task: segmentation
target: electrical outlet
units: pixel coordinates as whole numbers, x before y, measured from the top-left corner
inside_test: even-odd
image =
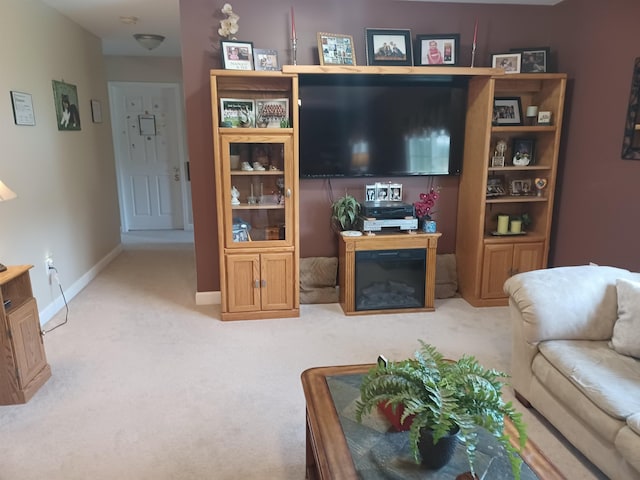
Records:
[[[53,269],[55,268],[52,254],[50,254],[45,257],[45,272],[48,278],[50,274],[51,274]]]

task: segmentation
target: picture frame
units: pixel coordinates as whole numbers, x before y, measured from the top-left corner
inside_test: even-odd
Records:
[[[489,177],[487,181],[487,186],[486,197],[490,198],[495,197],[504,196],[507,192],[504,186],[505,180],[505,176],[500,175]]]
[[[510,52],[508,53],[499,53],[491,55],[491,64],[493,68],[501,68],[505,70],[505,74],[511,74],[520,73],[521,69],[522,54],[517,52]]]
[[[349,35],[337,34],[322,32],[318,32],[317,37],[320,65],[356,65],[356,59],[353,38]]]
[[[289,98],[275,98],[273,99],[259,99],[255,100],[255,111],[256,115],[255,120],[255,126],[261,128],[287,128],[289,125]]]
[[[530,195],[533,193],[532,188],[531,179],[515,179],[510,182],[510,195],[517,196],[526,195]]]
[[[92,119],[93,123],[102,123],[102,119],[101,102],[97,100],[91,99],[93,100],[90,100],[91,105]]]
[[[365,201],[369,202],[373,202],[376,201],[377,197],[376,192],[376,185],[374,184],[370,184],[365,186]]]
[[[512,153],[513,157],[512,162],[514,166],[529,166],[535,164],[535,139],[529,138],[514,138],[512,145]]]
[[[390,184],[376,183],[375,188],[376,186],[376,200],[374,201],[388,201],[390,196],[390,187],[389,189]]]
[[[255,127],[255,101],[252,99],[220,98],[220,122],[222,127],[233,128],[248,128]]]
[[[14,121],[15,125],[35,126],[35,116],[33,107],[32,96],[31,94],[15,91],[10,91]]]
[[[545,126],[551,125],[552,123],[551,116],[552,118],[552,112],[550,111],[539,111],[538,114],[538,119],[537,121],[538,125]]]
[[[139,128],[139,134],[142,136],[153,136],[157,135],[156,123],[156,119],[154,114],[138,114]]]
[[[491,158],[491,162],[490,166],[493,167],[504,167],[505,165],[505,157],[503,156],[494,156]]]
[[[76,85],[66,83],[62,81],[53,80],[52,82],[55,110],[56,112],[58,131],[77,131],[81,130],[81,124],[79,112],[78,97]]]
[[[253,43],[251,42],[231,40],[221,40],[221,45],[222,63],[224,69],[239,70],[254,70],[253,57]]]
[[[414,60],[416,66],[428,66],[441,65],[453,66],[458,65],[459,54],[460,34],[420,34],[416,36],[416,54]]]
[[[514,126],[523,125],[523,121],[521,101],[520,97],[496,97],[494,100],[493,117],[492,124],[498,126]]]
[[[517,52],[521,53],[521,66],[520,73],[547,73],[551,71],[549,64],[550,62],[550,47],[533,47],[531,48],[514,48],[509,50],[512,52]]]
[[[401,202],[403,198],[403,185],[399,183],[393,183],[389,184],[389,201],[394,201]]]
[[[367,65],[380,66],[413,66],[413,56],[410,30],[406,29],[386,29],[366,28],[365,33],[367,52]]]
[[[281,68],[279,64],[278,57],[278,51],[274,49],[257,49],[257,48],[253,50],[254,66],[255,71],[279,71]]]

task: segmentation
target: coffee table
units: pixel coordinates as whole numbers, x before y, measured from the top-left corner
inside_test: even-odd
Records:
[[[447,468],[460,468],[457,473],[468,471],[463,446],[449,465],[438,471],[427,471],[415,463],[408,449],[408,436],[406,432],[387,432],[389,425],[381,425],[384,419],[380,418],[358,424],[354,419],[355,402],[359,397],[359,387],[362,377],[375,365],[371,364],[311,368],[302,373],[301,378],[306,401],[306,479],[318,479],[346,480],[387,478],[418,479],[455,479]],[[494,439],[487,432],[485,442],[481,436],[475,464],[478,475],[486,472],[485,479],[513,478],[502,447],[490,444]],[[562,480],[566,479],[529,439],[521,456],[524,462],[522,469],[522,479]],[[512,423],[506,419],[505,430],[517,447],[517,433]]]

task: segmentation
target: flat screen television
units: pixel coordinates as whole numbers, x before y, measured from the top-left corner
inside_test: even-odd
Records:
[[[461,171],[464,141],[467,89],[467,79],[448,76],[330,74],[326,75],[303,75],[299,76],[300,118],[299,172],[301,178],[334,177],[449,175],[459,175]]]

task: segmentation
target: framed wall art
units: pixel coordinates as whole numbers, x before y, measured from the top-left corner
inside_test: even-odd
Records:
[[[54,98],[54,102],[58,126],[58,130],[64,131],[71,130],[81,130],[81,126],[79,113],[77,89],[76,85],[68,84],[60,81],[52,80]]]
[[[521,101],[520,97],[495,97],[494,102],[493,117],[492,124],[498,126],[504,126],[523,125]]]
[[[365,31],[366,35],[367,57],[367,65],[390,66],[409,66],[413,65],[412,47],[410,30],[398,29],[379,29],[367,28]]]
[[[434,65],[446,65],[453,66],[458,64],[460,34],[441,34],[439,35],[417,35],[416,40],[416,46],[415,65],[419,66]]]
[[[528,138],[514,138],[513,141],[513,149],[512,147],[513,157],[512,162],[514,166],[528,166],[534,164],[534,154],[535,140]]]
[[[351,35],[345,35],[320,32],[317,35],[320,65],[356,65],[356,60],[353,39]]]
[[[243,70],[253,70],[253,42],[247,42],[222,40],[221,43],[221,50],[224,69]]]
[[[550,47],[538,47],[536,48],[524,48],[510,49],[511,52],[516,52],[521,53],[521,66],[520,73],[545,73],[551,71],[549,67],[550,57]]]
[[[521,67],[522,53],[511,52],[507,53],[492,54],[492,68],[500,68],[504,69],[506,74],[520,73]]]
[[[35,118],[31,94],[14,91],[10,91],[15,125],[35,126]]]
[[[260,71],[276,71],[280,70],[280,66],[278,60],[278,54],[277,50],[273,49],[257,49],[253,49],[254,63],[255,70]]]
[[[101,102],[93,99],[90,101],[91,105],[92,119],[93,123],[102,123],[102,119]]]

